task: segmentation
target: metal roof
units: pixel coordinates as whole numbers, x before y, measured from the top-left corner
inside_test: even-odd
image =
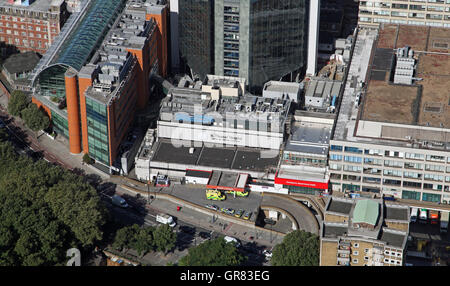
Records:
[[[379,206],[377,202],[370,200],[359,200],[356,204],[353,214],[353,223],[365,223],[373,225],[376,225],[379,213]]]
[[[59,64],[69,66],[80,72],[83,65],[87,62],[103,39],[112,24],[118,15],[124,4],[125,0],[99,0],[92,3],[81,22],[71,33],[59,50],[57,55],[53,60],[51,65]]]

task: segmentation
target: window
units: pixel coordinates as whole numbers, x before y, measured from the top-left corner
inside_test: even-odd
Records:
[[[357,264],[358,264],[358,259],[354,259],[353,258],[352,263]]]
[[[360,149],[356,147],[346,147],[344,148],[345,152],[349,152],[361,154],[363,153],[363,150]]]
[[[349,162],[356,163],[360,163],[362,162],[362,158],[361,157],[351,156],[344,156],[344,161]]]
[[[342,151],[343,149],[343,147],[338,145],[331,145],[330,150],[337,151]]]
[[[359,243],[355,243],[354,242],[353,247],[358,248],[359,247]]]
[[[352,253],[355,255],[359,255],[359,251],[353,251]]]

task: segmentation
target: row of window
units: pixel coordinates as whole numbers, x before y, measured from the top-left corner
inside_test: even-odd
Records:
[[[446,161],[450,163],[450,157],[445,158],[445,156],[437,155],[428,155],[416,153],[403,152],[399,151],[393,151],[387,150],[383,151],[378,149],[361,149],[361,148],[345,146],[345,147],[337,145],[331,145],[329,150],[336,151],[341,151],[354,153],[361,154],[376,156],[380,156],[391,157],[411,159],[418,160],[423,160],[440,162],[444,162]]]

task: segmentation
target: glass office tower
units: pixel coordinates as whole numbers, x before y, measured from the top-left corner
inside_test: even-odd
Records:
[[[213,10],[213,0],[179,0],[179,47],[182,65],[186,65],[191,69],[194,74],[199,76],[203,80],[206,75],[214,72],[213,67],[214,62],[213,37]]]
[[[306,57],[308,18],[308,1],[302,0],[184,0],[179,2],[180,53],[189,67],[203,79],[207,73],[245,78],[251,92],[259,93],[262,89],[264,83],[270,80],[278,80],[283,77],[303,70],[306,64]]]

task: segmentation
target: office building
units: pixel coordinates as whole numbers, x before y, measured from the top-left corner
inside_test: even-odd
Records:
[[[450,27],[450,2],[447,0],[414,0],[409,2],[394,0],[385,0],[381,1],[359,1],[358,25],[377,25],[381,23],[394,24],[420,25],[438,27]]]
[[[136,112],[146,107],[151,95],[148,80],[151,75],[158,73],[157,24],[153,19],[147,20],[146,14],[136,12],[132,4],[122,0],[94,1],[82,6],[78,15],[83,20],[70,22],[73,26],[62,36],[66,39],[44,56],[38,65],[32,78],[34,86],[33,101],[39,106],[43,106],[52,119],[52,126],[57,133],[68,139],[70,153],[77,154],[81,152],[89,154],[95,161],[103,165],[110,171],[121,171],[120,158],[124,150],[121,145],[132,128]]]
[[[278,80],[283,77],[295,78],[296,74],[306,69],[306,49],[308,42],[307,34],[308,20],[308,7],[307,2],[298,0],[292,1],[278,1],[260,0],[256,1],[216,0],[203,0],[201,1],[178,1],[179,48],[182,60],[189,66],[194,75],[202,79],[208,74],[212,74],[245,78],[251,92],[261,93],[264,83],[270,80]]]
[[[448,67],[450,63],[450,29],[422,26],[396,25],[383,25],[379,29],[359,28],[338,117],[330,145],[329,165],[331,182],[333,191],[350,192],[360,192],[380,196],[392,196],[397,198],[438,203],[450,203],[450,110],[448,94],[450,82],[442,79],[450,75]]]
[[[402,266],[404,262],[409,231],[409,207],[401,205],[384,203],[381,199],[376,200],[359,198],[355,199],[341,198],[332,196],[328,198],[320,231],[320,266]]]
[[[66,5],[65,0],[19,0],[17,1],[9,0],[0,2],[0,42],[5,42],[6,44],[15,46],[19,51],[34,51],[43,55],[53,42],[55,38],[59,33],[69,16]]]

